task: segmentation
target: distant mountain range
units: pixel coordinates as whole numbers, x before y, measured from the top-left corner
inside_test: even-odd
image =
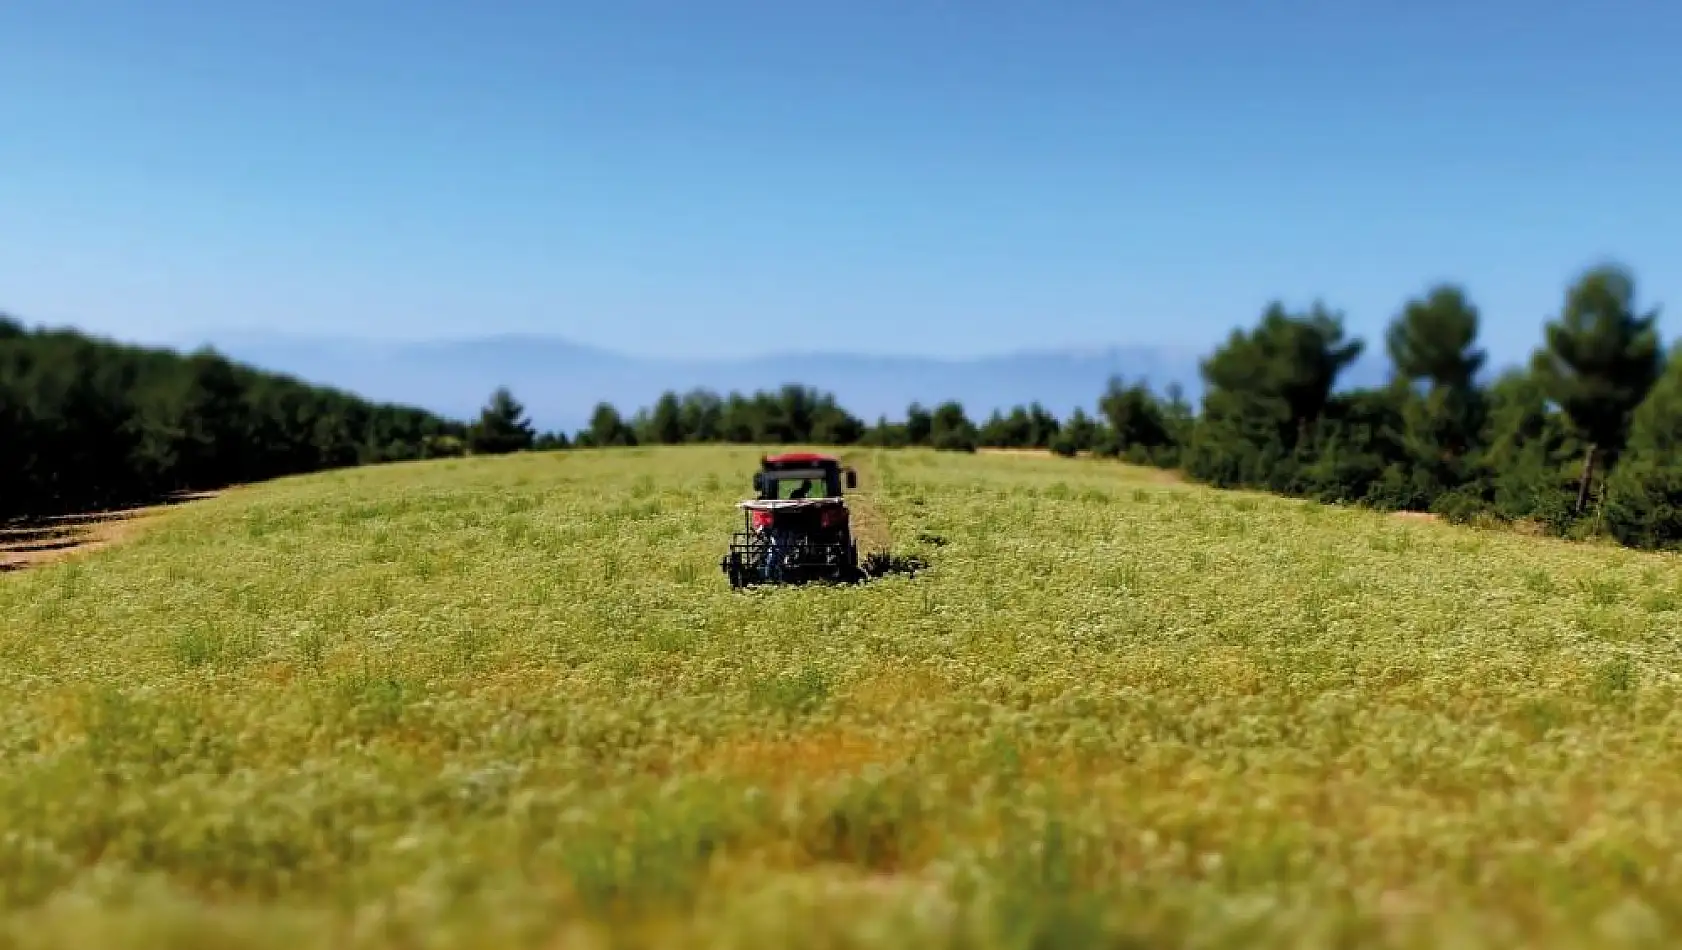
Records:
[[[839,353],[796,353],[739,359],[687,360],[641,358],[541,336],[501,336],[419,343],[252,334],[226,334],[206,341],[181,341],[184,347],[206,342],[233,359],[377,399],[413,404],[458,418],[472,417],[498,385],[510,387],[540,429],[574,431],[584,426],[597,402],[609,401],[627,415],[654,402],[663,391],[703,387],[720,393],[749,392],[795,382],[833,393],[842,406],[871,423],[881,416],[897,420],[914,400],[930,407],[949,398],[959,401],[977,422],[994,410],[1037,401],[1063,419],[1080,406],[1091,412],[1111,375],[1143,381],[1159,393],[1176,381],[1194,404],[1202,392],[1198,364],[1206,351],[1144,345],[1118,346],[1097,351],[1028,352],[973,359],[874,356]],[[1388,373],[1387,359],[1370,349],[1340,380],[1339,389],[1383,382]]]

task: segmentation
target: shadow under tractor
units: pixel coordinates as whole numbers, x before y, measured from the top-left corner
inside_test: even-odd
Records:
[[[734,534],[721,566],[734,589],[763,584],[801,584],[815,581],[844,583],[856,581],[861,576],[856,542],[852,534],[850,514],[842,491],[857,488],[856,470],[843,467],[834,456],[810,453],[790,453],[764,456],[752,482],[756,498],[737,503],[744,516],[743,529]]]

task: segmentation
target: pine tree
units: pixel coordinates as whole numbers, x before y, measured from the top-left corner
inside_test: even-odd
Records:
[[[929,446],[932,429],[932,418],[929,412],[920,403],[914,402],[908,409],[905,427],[905,436],[908,443],[913,446]]]
[[[681,404],[682,427],[686,436],[686,441],[708,443],[720,441],[723,436],[724,402],[714,393],[704,389],[693,389],[685,395]]]
[[[1409,300],[1387,329],[1386,338],[1387,350],[1398,375],[1407,380],[1426,380],[1435,388],[1465,389],[1471,386],[1474,378],[1485,362],[1486,354],[1475,346],[1481,315],[1461,287],[1451,284],[1437,284],[1423,296]]]
[[[676,393],[667,391],[659,397],[646,421],[646,426],[639,433],[639,442],[647,444],[674,445],[683,443],[686,439],[682,405]]]
[[[632,445],[636,444],[635,434],[625,422],[616,408],[611,403],[601,402],[594,407],[588,428],[582,440],[591,446],[600,448]]]
[[[468,448],[475,454],[504,454],[531,449],[535,440],[535,429],[525,417],[525,410],[506,387],[499,387],[493,394],[477,420],[470,428],[468,436]]]
[[[1532,367],[1548,398],[1559,407],[1586,445],[1575,510],[1580,515],[1585,508],[1599,459],[1614,462],[1627,436],[1631,414],[1645,398],[1661,370],[1663,353],[1656,331],[1657,309],[1637,314],[1634,305],[1635,289],[1632,274],[1618,265],[1607,265],[1587,270],[1569,290],[1561,315],[1545,327],[1545,346],[1535,354]]]
[[[1402,440],[1414,482],[1423,496],[1435,496],[1460,487],[1472,478],[1478,434],[1483,425],[1486,405],[1474,378],[1484,364],[1487,354],[1475,346],[1481,315],[1460,286],[1439,283],[1422,296],[1409,300],[1388,328],[1385,342],[1399,382],[1409,387],[1403,409]],[[1423,394],[1412,390],[1420,382],[1427,384]]]
[[[1136,447],[1149,453],[1170,443],[1171,438],[1161,405],[1153,393],[1141,382],[1127,387],[1119,377],[1111,377],[1098,405],[1100,413],[1107,421],[1113,434],[1116,452],[1125,452]]]
[[[1223,487],[1264,487],[1282,491],[1296,483],[1296,467],[1312,449],[1313,431],[1326,409],[1338,375],[1363,352],[1362,341],[1345,339],[1341,316],[1317,301],[1307,313],[1292,314],[1276,301],[1266,308],[1258,325],[1250,331],[1235,330],[1224,344],[1199,364],[1206,385],[1202,417],[1187,448],[1185,464],[1190,476]]]

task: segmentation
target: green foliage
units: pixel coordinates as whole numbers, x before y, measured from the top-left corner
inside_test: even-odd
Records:
[[[1480,322],[1480,312],[1469,300],[1463,288],[1450,284],[1440,284],[1431,288],[1423,297],[1410,300],[1386,331],[1386,348],[1398,377],[1407,380],[1426,380],[1435,388],[1465,391],[1473,387],[1475,376],[1484,364],[1487,355],[1475,346]]]
[[[209,489],[338,467],[435,456],[444,440],[463,436],[463,427],[420,409],[368,402],[348,394],[242,366],[206,349],[189,354],[116,344],[69,331],[26,328],[9,320],[0,334],[0,519],[69,513],[115,505],[148,502],[175,491]]]
[[[581,446],[603,448],[619,446],[629,446],[637,444],[637,435],[623,419],[615,407],[604,402],[597,404],[592,413],[588,429],[579,435],[576,443]]]
[[[1482,477],[1477,454],[1487,414],[1486,398],[1474,380],[1487,356],[1476,344],[1481,315],[1460,286],[1439,283],[1423,296],[1409,300],[1387,329],[1386,345],[1396,376],[1396,393],[1402,401],[1399,436],[1402,459],[1387,484],[1398,490],[1388,497],[1401,508],[1420,509],[1431,507],[1437,497],[1454,492],[1462,496],[1450,507],[1462,511],[1469,502],[1464,488]]]
[[[563,450],[571,447],[573,441],[563,432],[545,432],[540,434],[533,440],[532,447],[534,451],[552,451]]]
[[[1664,372],[1633,415],[1626,453],[1608,480],[1604,516],[1607,531],[1622,543],[1639,547],[1670,549],[1682,547],[1682,351],[1671,357]]]
[[[1603,517],[1609,534],[1622,543],[1636,547],[1669,550],[1682,549],[1682,470],[1663,467],[1648,461],[1631,461],[1620,467],[1609,479]]]
[[[468,449],[475,454],[504,454],[532,449],[535,439],[535,431],[526,418],[524,408],[506,387],[498,387],[478,419],[469,429],[467,439]]]
[[[1052,441],[1051,450],[1058,455],[1069,457],[1093,450],[1102,435],[1099,425],[1081,408],[1077,407],[1066,424],[1061,427]]]
[[[947,401],[937,406],[930,419],[928,444],[934,448],[943,451],[974,452],[977,447],[977,431],[957,402]]]
[[[1274,421],[1287,448],[1293,447],[1308,425],[1322,415],[1339,373],[1359,356],[1364,346],[1359,340],[1345,341],[1341,314],[1330,311],[1318,301],[1304,314],[1290,314],[1279,302],[1269,304],[1256,328],[1251,331],[1234,330],[1226,344],[1201,363],[1208,389],[1205,412],[1217,416],[1259,414]]]
[[[1455,488],[1436,495],[1429,500],[1429,511],[1451,524],[1476,524],[1482,521],[1493,520],[1495,514],[1489,502],[1478,494],[1464,488]]]
[[[1430,495],[1452,491],[1482,477],[1477,453],[1480,447],[1479,434],[1486,425],[1487,405],[1483,392],[1473,387],[1435,386],[1423,393],[1405,390],[1399,427],[1400,447],[1422,491]]]
[[[652,412],[639,420],[636,426],[638,444],[674,445],[684,442],[687,434],[682,406],[677,395],[672,392],[666,392],[657,400]],[[697,417],[696,422],[703,421]]]
[[[1586,443],[1576,511],[1581,512],[1593,484],[1597,460],[1603,455],[1613,463],[1622,449],[1632,414],[1645,397],[1661,370],[1663,353],[1656,330],[1657,309],[1639,315],[1634,308],[1634,279],[1624,268],[1609,265],[1589,270],[1569,289],[1562,314],[1545,327],[1545,346],[1535,353],[1532,369],[1549,400],[1560,409],[1578,436]]]
[[[1157,397],[1141,382],[1126,387],[1120,378],[1111,378],[1098,403],[1099,412],[1107,420],[1117,451],[1143,450],[1137,457],[1149,459],[1152,454],[1173,444],[1173,438],[1168,417]]]
[[[1634,307],[1634,278],[1621,268],[1609,266],[1588,271],[1570,288],[1562,314],[1545,327],[1545,345],[1535,356],[1533,370],[1549,400],[1559,407],[1583,440],[1610,453],[1622,447],[1630,418],[1658,376],[1664,360],[1656,329],[1657,309],[1638,314]]]
[[[430,458],[447,458],[464,456],[467,451],[466,441],[458,436],[447,434],[442,434],[428,438],[425,443],[423,457]]]
[[[1290,314],[1278,302],[1269,305],[1253,331],[1234,330],[1226,343],[1201,363],[1206,389],[1202,414],[1182,462],[1191,477],[1222,486],[1251,486],[1330,497],[1351,495],[1348,449],[1351,439],[1359,439],[1365,434],[1322,424],[1338,374],[1361,353],[1361,341],[1344,341],[1341,317],[1317,301],[1306,314]],[[1317,442],[1335,454],[1313,470],[1302,470]]]
[[[1563,416],[1549,405],[1542,384],[1531,374],[1512,370],[1498,378],[1486,393],[1488,405],[1480,464],[1488,494],[1497,512],[1510,519],[1533,519],[1561,534],[1574,519],[1574,458],[1580,458],[1579,443]]]
[[[680,395],[672,390],[662,394],[651,409],[640,409],[626,424],[616,408],[604,402],[596,407],[589,430],[578,437],[578,444],[602,447],[637,445],[670,445],[696,443],[772,444],[813,443],[844,446],[860,442],[866,431],[864,424],[841,408],[831,394],[792,384],[775,392],[731,393],[726,398],[701,388]]]
[[[915,446],[930,445],[933,428],[933,419],[931,414],[918,403],[914,403],[908,408],[905,426],[906,443]]]
[[[1475,379],[1487,356],[1476,346],[1480,315],[1461,287],[1443,283],[1405,304],[1384,337],[1397,376],[1388,388],[1332,395],[1331,383],[1359,346],[1342,340],[1339,320],[1317,305],[1307,315],[1291,316],[1275,303],[1252,331],[1238,331],[1203,364],[1208,387],[1202,412],[1174,437],[1177,464],[1192,478],[1220,487],[1258,488],[1328,502],[1354,502],[1378,508],[1430,511],[1457,522],[1525,522],[1562,537],[1604,534],[1636,547],[1673,546],[1682,538],[1682,495],[1677,489],[1682,461],[1669,447],[1668,421],[1682,416],[1682,399],[1652,386],[1664,355],[1655,329],[1657,310],[1635,311],[1632,277],[1623,268],[1610,265],[1586,271],[1570,289],[1561,317],[1546,327],[1545,342],[1527,370],[1508,370],[1486,387]],[[1621,464],[1633,416],[1646,419],[1644,433]]]
[[[979,446],[994,448],[1025,449],[1049,449],[1060,431],[1059,421],[1040,404],[1036,402],[1026,407],[1014,406],[1008,415],[995,411],[978,430],[977,441]]]

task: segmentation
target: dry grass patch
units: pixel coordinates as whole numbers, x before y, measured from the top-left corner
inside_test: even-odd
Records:
[[[767,787],[778,787],[858,773],[868,767],[903,760],[906,750],[886,748],[880,739],[864,732],[844,729],[823,729],[785,735],[756,737],[723,742],[708,748],[702,759],[704,768]]]

